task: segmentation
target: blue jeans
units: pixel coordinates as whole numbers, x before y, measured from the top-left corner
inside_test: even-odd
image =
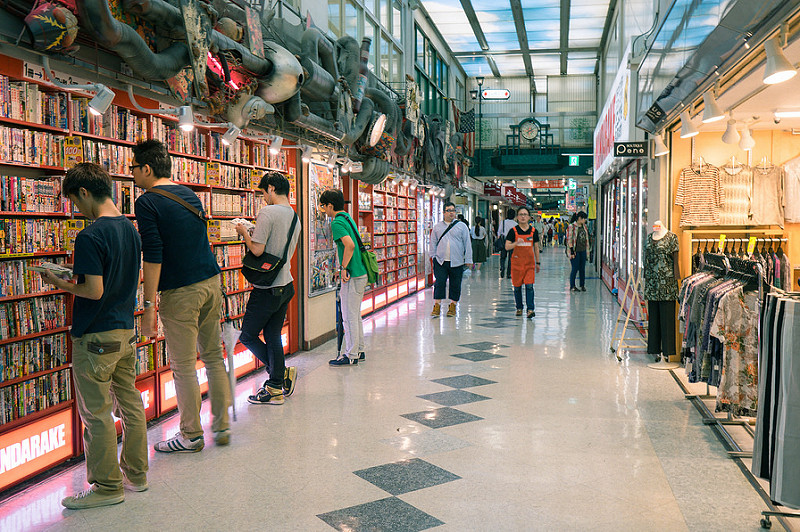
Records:
[[[581,288],[585,286],[585,266],[587,258],[587,251],[575,251],[575,259],[571,259],[571,263],[572,267],[570,277],[570,288],[575,288],[576,287],[575,283],[576,277],[579,273],[580,284]]]
[[[281,339],[281,333],[287,310],[288,305],[295,293],[293,283],[281,287],[276,287],[268,289],[253,288],[247,306],[245,315],[243,319],[240,340],[265,366],[269,376],[266,385],[275,388],[282,388],[285,374],[285,359],[284,350]],[[263,331],[264,342],[260,339],[259,334]]]
[[[526,305],[528,311],[534,311],[534,284],[527,284],[525,285]],[[522,286],[514,287],[514,293],[517,310],[522,310],[523,307],[522,302]]]

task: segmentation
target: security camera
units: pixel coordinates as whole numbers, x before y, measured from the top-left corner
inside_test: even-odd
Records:
[[[779,124],[781,121],[782,120],[781,117],[775,116],[774,116],[773,120],[775,124]]]

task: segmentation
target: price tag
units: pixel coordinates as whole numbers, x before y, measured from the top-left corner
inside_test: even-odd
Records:
[[[756,244],[757,238],[755,237],[750,237],[747,249],[747,254],[751,254],[754,252]]]
[[[726,241],[726,236],[725,234],[721,234],[719,238],[718,247],[718,248],[720,251],[724,249],[725,239]]]

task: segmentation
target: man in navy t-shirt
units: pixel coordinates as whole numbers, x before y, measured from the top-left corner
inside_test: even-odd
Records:
[[[135,201],[135,212],[142,241],[144,289],[143,335],[157,337],[157,311],[160,316],[174,379],[177,404],[180,416],[180,432],[168,440],[156,443],[155,450],[162,452],[200,452],[204,447],[203,429],[200,421],[201,396],[196,368],[199,345],[199,356],[205,367],[209,389],[214,437],[216,445],[227,445],[230,441],[230,425],[228,413],[231,393],[223,358],[220,328],[222,295],[218,266],[209,243],[203,207],[197,196],[190,188],[171,182],[171,161],[165,145],[157,140],[148,140],[133,147],[133,159],[130,169],[136,184],[147,191]],[[160,290],[161,296],[158,312],[156,308],[156,295]]]
[[[135,387],[135,361],[134,307],[139,277],[141,242],[133,223],[120,213],[111,199],[112,187],[110,176],[95,163],[81,163],[67,172],[62,188],[64,192],[84,216],[94,221],[78,234],[75,243],[73,273],[78,281],[74,284],[58,277],[49,271],[43,274],[45,281],[74,295],[72,326],[72,361],[78,409],[84,425],[84,445],[89,489],[61,500],[64,506],[71,509],[90,508],[120,503],[124,501],[123,474],[128,487],[136,492],[148,489],[146,476],[148,469],[146,420],[140,393]],[[117,436],[112,409],[122,418],[123,440],[121,460],[117,456]]]

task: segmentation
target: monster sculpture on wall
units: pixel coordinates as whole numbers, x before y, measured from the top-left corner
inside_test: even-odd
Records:
[[[455,175],[454,166],[463,161],[446,158],[445,128],[441,116],[423,116],[425,140],[415,139],[413,123],[407,121],[392,92],[380,88],[373,78],[354,112],[355,96],[359,80],[360,43],[348,35],[334,41],[311,24],[296,25],[278,17],[273,9],[254,14],[224,0],[39,0],[33,8],[22,0],[7,0],[17,10],[27,14],[25,20],[32,46],[46,53],[77,53],[79,43],[94,43],[114,53],[145,81],[171,81],[178,76],[192,76],[190,71],[204,73],[205,80],[195,80],[193,97],[206,103],[210,113],[241,128],[253,123],[280,131],[293,126],[309,132],[308,137],[324,139],[327,145],[335,145],[340,155],[362,163],[362,170],[351,177],[367,183],[379,184],[396,168],[409,169],[405,161],[413,154],[415,171],[434,183]],[[263,55],[255,50],[249,33],[253,23],[259,25],[263,36]]]

